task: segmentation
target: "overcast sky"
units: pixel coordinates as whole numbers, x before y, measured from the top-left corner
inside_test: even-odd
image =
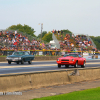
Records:
[[[5,29],[9,27],[10,26],[19,24],[23,25],[25,24],[30,26],[31,27],[36,31],[35,34],[36,35],[40,34],[41,30],[41,25],[39,25],[39,23],[43,23],[43,31],[52,31],[53,29],[60,30],[67,29],[74,33],[75,34],[87,34],[90,36],[100,36],[100,0],[0,0],[0,29]]]

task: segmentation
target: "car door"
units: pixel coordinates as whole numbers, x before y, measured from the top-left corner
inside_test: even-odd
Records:
[[[30,61],[29,53],[27,52],[25,52],[25,61]]]

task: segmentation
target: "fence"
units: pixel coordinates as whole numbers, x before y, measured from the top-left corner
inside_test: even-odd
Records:
[[[92,52],[88,51],[68,51],[54,50],[24,50],[22,51],[27,51],[32,55],[46,56],[59,56],[69,53],[78,53],[82,55],[83,57],[83,55],[88,56],[99,55],[100,53],[100,52],[96,52],[90,51]],[[2,56],[6,55],[4,56],[10,55],[15,51],[13,50],[0,50],[0,55],[4,55]]]
[[[62,54],[61,53],[60,51],[50,50],[45,51],[43,50],[31,50],[29,51],[28,49],[28,52],[32,55],[46,55],[44,56],[52,55],[50,56],[54,55],[58,56]],[[0,55],[6,55],[4,56],[10,55],[15,51],[13,50],[1,50],[0,53]]]

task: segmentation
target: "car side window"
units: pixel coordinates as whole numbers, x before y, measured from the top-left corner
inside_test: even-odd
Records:
[[[27,52],[25,52],[25,55],[29,55],[29,53]]]

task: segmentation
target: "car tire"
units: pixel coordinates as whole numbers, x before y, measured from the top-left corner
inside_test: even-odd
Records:
[[[15,63],[19,64],[19,60],[18,62]]]
[[[11,64],[11,61],[8,61],[8,64]]]
[[[31,64],[32,62],[33,61],[28,61],[28,64]]]
[[[83,68],[85,68],[85,60],[82,66],[81,64],[82,69]]]
[[[65,68],[69,68],[69,65],[65,65]]]
[[[74,66],[76,69],[78,67],[78,63],[77,60]]]
[[[21,64],[24,64],[24,60],[22,58]]]
[[[58,68],[61,68],[61,66],[62,65],[58,64]]]

